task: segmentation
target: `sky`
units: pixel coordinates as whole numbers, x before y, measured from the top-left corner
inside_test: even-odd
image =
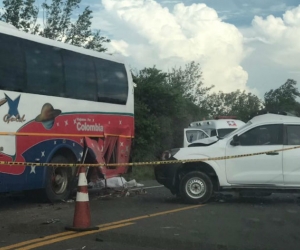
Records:
[[[249,91],[262,97],[265,92],[279,87],[288,79],[293,79],[300,83],[300,66],[298,62],[300,57],[300,0],[247,0],[201,0],[105,0],[85,0],[85,4],[90,5],[94,12],[93,27],[99,29],[113,41],[109,46],[109,52],[123,55],[131,66],[138,69],[155,66],[160,69],[165,70],[184,65],[192,61],[199,62],[203,73],[203,80],[206,86],[215,85],[214,91],[230,92],[238,89]]]
[[[279,87],[288,79],[293,79],[300,83],[300,45],[299,41],[300,33],[300,0],[294,0],[189,0],[82,0],[81,7],[90,6],[93,12],[93,19],[92,28],[101,30],[102,34],[111,39],[111,43],[107,45],[109,52],[123,57],[133,69],[138,69],[155,66],[159,69],[167,71],[174,67],[183,66],[192,61],[199,62],[203,73],[203,81],[206,86],[214,85],[213,91],[220,91],[229,92],[237,90],[246,90],[258,95],[262,98],[265,92]]]

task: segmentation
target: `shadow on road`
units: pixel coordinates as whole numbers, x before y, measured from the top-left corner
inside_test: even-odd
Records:
[[[268,205],[268,204],[272,205],[281,204],[299,204],[300,206],[300,198],[299,194],[294,194],[287,193],[283,194],[272,194],[269,196],[244,196],[236,197],[232,195],[228,194],[229,195],[219,195],[210,201],[216,203],[239,204],[263,204]]]

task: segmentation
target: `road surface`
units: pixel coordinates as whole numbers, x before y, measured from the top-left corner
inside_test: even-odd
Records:
[[[64,202],[56,204],[42,204],[31,202],[22,197],[0,198],[0,250],[17,249],[64,249],[68,250],[91,249],[146,249],[190,249],[221,250],[274,250],[278,249],[291,250],[300,248],[300,202],[299,195],[287,194],[279,194],[268,197],[250,198],[219,197],[204,205],[193,206],[184,204],[163,187],[154,187],[146,190],[146,194],[132,194],[126,197],[114,195],[110,197],[103,198],[94,192],[90,195],[90,201],[92,224],[101,228],[97,231],[78,233],[65,230],[65,226],[72,226],[75,202]],[[147,182],[147,186],[159,186],[154,182]]]

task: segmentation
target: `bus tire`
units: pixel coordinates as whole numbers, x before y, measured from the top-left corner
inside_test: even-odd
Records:
[[[47,167],[46,177],[46,181],[45,192],[47,200],[54,203],[59,201],[66,200],[69,198],[71,193],[74,186],[73,176],[72,173],[72,169],[67,167]],[[64,156],[60,155],[56,155],[51,159],[50,163],[69,163],[69,159]]]

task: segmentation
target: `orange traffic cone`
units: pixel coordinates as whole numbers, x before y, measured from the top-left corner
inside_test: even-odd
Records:
[[[75,210],[73,222],[73,226],[71,227],[66,227],[66,230],[77,231],[86,231],[97,230],[100,228],[98,227],[91,227],[91,219],[89,201],[88,189],[86,175],[86,168],[84,167],[80,167],[79,175],[78,188],[77,192]]]

